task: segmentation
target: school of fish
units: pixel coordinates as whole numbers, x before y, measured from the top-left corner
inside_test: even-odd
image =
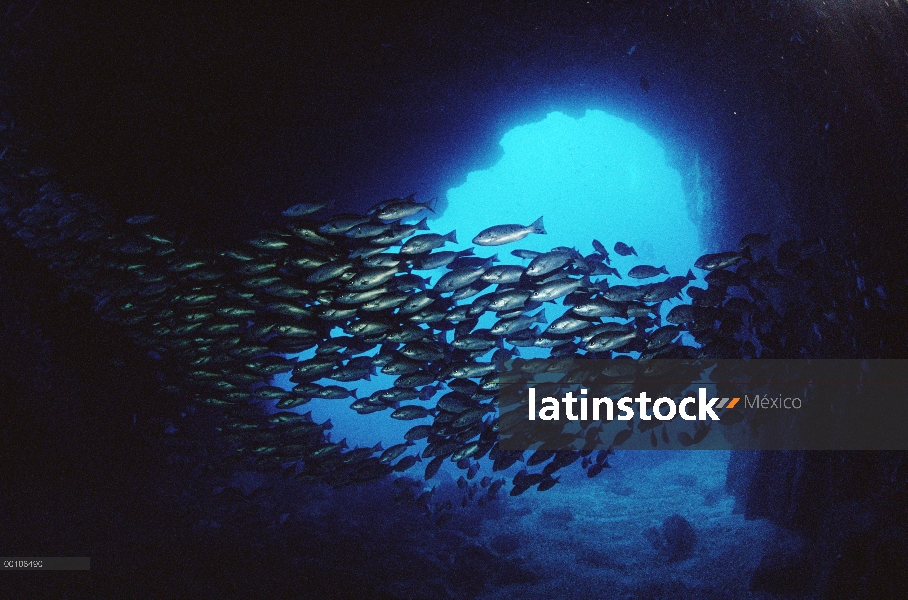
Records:
[[[748,234],[736,250],[703,255],[693,267],[706,273],[700,286],[692,270],[672,277],[663,266],[635,264],[636,251],[623,242],[614,243],[615,261],[601,241],[592,240],[592,253],[562,246],[543,253],[515,248],[511,265],[468,249],[447,249],[459,234],[430,232],[425,219],[432,207],[411,197],[383,201],[365,214],[317,215],[331,208],[325,203],[298,204],[282,212],[282,225],[254,236],[245,246],[217,251],[194,248],[173,238],[162,218],[138,215],[118,224],[88,197],[66,191],[39,168],[22,177],[3,176],[0,212],[8,231],[73,289],[91,298],[98,316],[116,324],[163,366],[163,392],[179,395],[217,417],[217,431],[231,448],[230,463],[335,486],[367,482],[419,467],[427,481],[448,461],[463,470],[464,502],[493,500],[506,482],[486,476],[471,484],[485,458],[495,473],[521,462],[525,467],[513,477],[511,494],[554,487],[558,470],[578,462],[591,478],[607,468],[610,449],[594,451],[600,429],[581,430],[586,446],[541,449],[530,454],[503,451],[497,445],[496,379],[504,362],[520,358],[522,348],[541,348],[554,358],[639,359],[707,357],[730,358],[799,356],[806,336],[848,336],[847,312],[831,278],[826,241],[789,241],[777,245],[765,234]],[[414,422],[404,439],[386,447],[349,448],[301,408],[315,398],[332,399],[361,414],[384,412],[391,418]],[[495,225],[476,234],[474,244],[484,246],[515,244],[528,235],[545,235],[542,217],[530,224]],[[360,396],[351,382],[366,381],[378,373],[395,377],[393,384]],[[272,385],[273,377],[289,373],[292,389]],[[490,327],[477,326],[482,315],[495,316]],[[292,356],[312,349],[315,355],[302,361]],[[806,333],[795,331],[806,311]],[[433,270],[445,272],[432,284]]]

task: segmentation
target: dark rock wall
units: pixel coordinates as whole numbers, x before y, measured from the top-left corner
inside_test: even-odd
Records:
[[[822,598],[903,597],[908,587],[908,458],[904,452],[803,452],[735,452],[729,466],[728,489],[737,496],[737,507],[748,518],[766,518],[801,535],[805,542],[801,551],[795,554],[771,553],[751,581],[759,589],[787,593],[812,588]]]
[[[908,67],[904,52],[908,20],[900,3],[828,8],[805,2],[608,2],[459,3],[457,11],[444,1],[378,11],[356,4],[307,3],[305,10],[236,6],[207,13],[105,2],[15,7],[0,23],[8,59],[3,70],[4,110],[25,127],[42,134],[34,153],[57,168],[74,189],[97,191],[116,213],[159,212],[200,243],[222,244],[268,222],[284,206],[310,198],[338,198],[340,208],[363,208],[380,199],[413,191],[429,198],[460,182],[469,171],[494,164],[503,132],[557,109],[572,114],[598,107],[635,121],[661,139],[692,192],[695,160],[714,177],[709,189],[717,201],[701,234],[711,246],[726,246],[751,228],[794,231],[853,239],[856,270],[886,282],[891,298],[905,297],[906,250],[903,235],[908,194]],[[771,519],[806,536],[811,580],[824,597],[896,597],[904,582],[906,482],[904,453],[787,453],[735,456],[728,479],[747,517]],[[33,267],[21,263],[4,265],[3,378],[8,402],[6,475],[34,484],[18,506],[49,501],[55,478],[69,463],[37,460],[39,446],[55,439],[54,455],[98,461],[88,474],[158,472],[123,420],[142,408],[120,404],[134,393],[115,378],[94,380],[81,369],[90,346],[66,358],[34,327],[50,327],[57,339],[84,334],[96,326],[63,319],[81,307],[29,316],[18,309],[58,303],[52,282],[22,276]],[[898,306],[865,319],[882,344],[865,348],[868,356],[884,356],[905,345],[906,311]],[[45,520],[21,521],[9,531],[20,540],[31,527],[58,532],[60,553],[67,553],[66,510],[57,505]],[[794,561],[768,561],[761,582],[787,576]],[[104,498],[139,503],[140,491],[124,497],[115,486]],[[105,361],[124,354],[121,339],[104,353]],[[64,364],[75,365],[79,383],[68,383]],[[141,491],[141,476],[119,485]],[[33,290],[18,299],[9,295],[12,288]],[[95,485],[73,474],[75,487]],[[36,401],[54,410],[30,411]]]
[[[37,149],[81,188],[99,191],[120,213],[162,212],[184,229],[213,244],[265,221],[279,209],[305,198],[336,198],[340,207],[364,208],[378,200],[415,191],[422,197],[442,196],[472,170],[491,166],[500,154],[498,139],[509,129],[559,110],[578,115],[587,108],[601,108],[632,120],[663,140],[670,158],[689,179],[696,159],[710,175],[716,204],[701,233],[712,248],[753,228],[843,233],[849,220],[866,230],[888,226],[878,213],[852,210],[856,199],[887,213],[906,182],[890,175],[906,169],[903,122],[905,110],[904,67],[897,40],[905,17],[896,6],[879,13],[825,14],[806,3],[775,3],[581,2],[477,3],[426,3],[404,7],[350,4],[342,9],[313,1],[304,7],[178,11],[102,2],[39,7],[12,35],[23,44],[10,67],[10,104],[20,123],[48,134]]]

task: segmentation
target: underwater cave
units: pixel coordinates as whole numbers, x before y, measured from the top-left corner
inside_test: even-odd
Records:
[[[780,0],[765,2],[569,2],[272,6],[171,9],[162,6],[9,4],[2,17],[0,197],[0,382],[4,399],[2,553],[9,557],[91,557],[86,573],[8,574],[17,597],[574,598],[901,598],[908,594],[905,445],[896,413],[882,413],[865,438],[840,404],[821,422],[848,439],[763,449],[751,439],[772,428],[765,419],[675,431],[633,420],[562,431],[571,441],[506,450],[497,376],[524,368],[535,376],[589,360],[604,369],[685,360],[842,360],[842,366],[902,363],[908,331],[905,224],[908,168],[908,6],[903,2],[830,3]],[[499,225],[489,236],[513,236],[482,246],[475,236]],[[529,226],[542,216],[545,234]]]

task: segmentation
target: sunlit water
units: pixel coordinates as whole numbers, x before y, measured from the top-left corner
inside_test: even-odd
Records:
[[[638,264],[665,265],[671,274],[685,274],[701,252],[698,229],[689,216],[679,173],[667,165],[665,153],[659,142],[636,125],[603,112],[590,110],[579,120],[555,111],[539,122],[516,127],[502,137],[503,157],[489,169],[468,174],[463,185],[448,191],[448,210],[430,222],[432,230],[443,234],[456,229],[458,244],[448,244],[445,249],[473,248],[471,241],[484,227],[509,223],[530,224],[542,215],[547,233],[498,247],[474,247],[479,256],[497,255],[502,263],[526,264],[509,253],[517,248],[545,251],[557,246],[573,247],[583,254],[593,253],[592,240],[599,239],[610,251],[612,263],[625,277],[622,283],[634,283],[625,276],[628,270]],[[387,411],[362,416],[347,408],[352,400],[314,400],[298,410],[312,412],[317,421],[332,418],[334,439],[346,438],[351,447],[395,443],[415,422],[389,420]],[[368,381],[349,384],[360,398],[392,384],[394,378],[380,374]],[[617,240],[633,246],[639,256],[621,257],[611,250]],[[561,305],[546,305],[546,315],[550,322],[564,310]],[[432,277],[433,284],[445,271],[441,269],[419,274]],[[490,327],[494,315],[486,314],[478,326]],[[526,357],[545,351],[523,348],[520,353]],[[286,374],[276,382],[291,387]],[[311,351],[301,355],[303,359],[313,356]]]
[[[517,553],[526,565],[545,574],[543,582],[519,591],[527,597],[555,597],[563,586],[589,585],[589,592],[610,597],[606,591],[633,588],[648,582],[670,579],[688,586],[715,585],[729,589],[739,589],[736,572],[753,568],[773,528],[732,515],[733,500],[723,490],[728,452],[694,451],[655,452],[619,451],[609,469],[593,482],[574,464],[560,472],[561,483],[548,493],[531,492],[510,501],[511,508],[501,520],[489,522],[481,535],[487,544],[503,533],[525,542]],[[489,169],[468,174],[464,183],[448,192],[448,209],[429,223],[433,231],[443,234],[456,229],[458,243],[445,245],[445,249],[465,249],[482,229],[496,224],[530,224],[542,215],[547,233],[498,247],[474,247],[478,256],[496,256],[504,263],[527,264],[510,253],[516,248],[545,251],[557,246],[573,247],[585,255],[593,252],[592,239],[598,239],[610,251],[612,264],[625,277],[619,283],[638,284],[626,274],[637,264],[665,265],[671,275],[684,275],[702,253],[698,225],[690,219],[679,173],[667,165],[665,153],[659,142],[634,124],[599,111],[589,111],[578,120],[556,112],[541,121],[515,128],[502,137],[503,157]],[[349,447],[397,444],[409,428],[424,421],[394,421],[387,411],[361,416],[348,408],[351,400],[315,400],[297,409],[319,420],[333,420],[332,440],[347,439]],[[701,539],[693,559],[668,566],[641,533],[647,528],[657,526],[674,512],[692,521]],[[362,397],[392,385],[395,377],[379,374],[368,380],[345,385]],[[449,483],[462,473],[448,461],[428,487]],[[738,557],[732,572],[723,574],[710,567],[723,553]],[[639,256],[620,257],[612,250],[618,240],[634,247]],[[544,305],[549,322],[560,315],[566,308],[560,303]],[[520,348],[521,357],[547,356],[547,349]],[[435,283],[445,270],[418,273]],[[405,474],[421,479],[424,465],[418,464]],[[477,326],[490,327],[495,316],[487,313]],[[510,478],[522,463],[495,475]],[[286,374],[277,383],[292,388]],[[424,442],[407,453],[422,452]],[[673,303],[663,305],[663,316]],[[491,473],[487,458],[483,468]],[[344,335],[338,327],[332,334]]]

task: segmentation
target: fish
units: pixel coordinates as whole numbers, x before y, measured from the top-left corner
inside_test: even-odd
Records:
[[[577,318],[568,313],[553,321],[546,329],[544,333],[559,335],[578,332],[591,326],[592,322],[582,318]]]
[[[473,247],[462,251],[446,251],[434,252],[422,257],[415,263],[414,268],[421,270],[432,270],[446,266],[458,258],[474,254]]]
[[[646,294],[649,288],[646,286],[636,286],[619,285],[608,287],[602,291],[602,297],[613,302],[629,302],[642,300]]]
[[[483,230],[473,238],[472,243],[483,246],[494,246],[507,244],[521,240],[531,234],[546,234],[543,223],[543,217],[539,217],[538,219],[528,226],[513,224],[499,225],[487,228]]]
[[[589,280],[574,279],[566,277],[550,281],[541,285],[531,293],[530,299],[536,302],[546,302],[567,295],[583,286],[589,286]]]
[[[434,211],[429,203],[420,203],[413,201],[413,194],[407,198],[388,202],[380,209],[375,213],[377,218],[383,221],[395,221],[410,217],[424,211],[428,211],[434,213]]]
[[[430,410],[422,406],[408,405],[396,409],[390,414],[391,418],[402,420],[413,420],[425,418],[430,416]]]
[[[531,260],[536,257],[543,253],[530,250],[520,249],[516,249],[511,251],[512,255],[518,258]]]
[[[519,282],[527,269],[517,265],[506,265],[501,265],[491,266],[482,273],[481,278],[485,281],[495,284],[505,284]]]
[[[468,286],[479,279],[486,271],[486,267],[479,267],[477,268],[460,268],[444,274],[434,286],[434,290],[441,293],[454,291]]]
[[[623,365],[661,363],[652,358],[768,358],[807,355],[809,344],[841,343],[836,349],[859,355],[853,331],[862,312],[891,299],[891,290],[868,278],[839,254],[834,240],[789,240],[754,261],[750,251],[773,243],[768,235],[748,234],[735,251],[704,254],[693,266],[708,271],[700,285],[692,272],[641,285],[611,285],[619,275],[601,241],[592,240],[593,254],[585,256],[569,246],[542,252],[518,249],[503,264],[475,249],[443,250],[457,236],[432,234],[426,219],[412,225],[401,222],[433,209],[411,196],[384,201],[365,214],[348,213],[310,220],[306,217],[328,208],[328,203],[306,203],[284,210],[281,222],[226,250],[201,250],[179,241],[162,218],[111,218],[97,205],[57,190],[28,199],[26,194],[3,195],[0,206],[11,240],[52,265],[67,293],[82,294],[100,319],[121,329],[152,360],[175,368],[162,379],[162,395],[219,414],[212,421],[247,467],[269,471],[292,465],[293,478],[341,487],[407,471],[426,457],[425,479],[436,477],[444,460],[464,471],[464,501],[493,499],[505,482],[482,472],[506,469],[523,460],[524,453],[500,450],[495,399],[503,386],[501,371],[515,367],[527,373],[552,373],[587,356],[607,360],[606,377],[624,377]],[[593,455],[603,430],[588,427],[555,439],[514,478],[513,495],[550,489],[560,481],[557,472],[576,462],[592,478],[609,468],[606,451]],[[352,448],[301,408],[314,399],[339,400],[356,413],[419,423],[388,445]],[[543,231],[542,219],[530,226],[498,225],[477,234],[476,247],[510,243]],[[669,445],[668,429],[630,427],[611,440],[616,447],[642,432],[650,443]],[[668,274],[665,267],[638,265],[626,273],[633,280]],[[705,440],[709,427],[671,436],[688,447]],[[846,284],[825,276],[831,265],[855,271]],[[614,383],[602,387],[603,394],[631,393],[632,384]],[[532,346],[546,358],[521,359],[519,348]],[[637,255],[631,247],[618,241],[613,251],[620,256]],[[425,439],[425,451],[417,456],[408,449]],[[568,376],[583,383],[585,372],[573,369]],[[742,412],[727,412],[729,423],[744,418]],[[273,378],[290,379],[289,389],[275,384]],[[551,324],[546,317],[550,303],[557,305]],[[640,351],[639,362],[625,354]]]
[[[696,260],[694,266],[699,269],[708,270],[712,271],[725,268],[733,265],[744,259],[752,260],[749,246],[745,246],[743,250],[739,252],[723,252],[703,255]]]
[[[632,247],[622,242],[616,242],[614,249],[617,255],[624,256],[628,256],[632,255],[637,256],[636,250]]]
[[[357,239],[368,238],[376,238],[390,231],[391,227],[388,224],[367,222],[355,226],[345,232],[344,235],[349,238]],[[405,237],[403,234],[401,237]]]
[[[561,268],[574,258],[574,253],[567,251],[552,251],[540,255],[532,259],[525,271],[526,275],[532,277],[539,277],[550,273]]]
[[[408,239],[401,248],[400,252],[405,255],[412,254],[421,254],[429,252],[444,245],[448,242],[457,243],[456,235],[456,231],[453,230],[447,234],[443,235],[433,233],[417,235]]]
[[[646,279],[658,276],[658,275],[663,274],[668,275],[668,271],[664,265],[660,267],[655,267],[648,265],[639,265],[632,268],[628,273],[631,278],[640,279]]]
[[[602,256],[604,260],[607,264],[610,264],[610,257],[608,252],[604,245],[598,240],[594,239],[592,242],[592,245],[596,253]]]
[[[499,312],[508,311],[524,307],[533,292],[529,290],[517,289],[508,289],[494,294],[487,307],[489,310]]]
[[[544,309],[542,309],[531,315],[525,315],[510,319],[501,319],[490,328],[490,332],[494,335],[506,336],[515,332],[527,329],[535,323],[548,323],[544,313]]]
[[[339,234],[343,234],[357,226],[370,222],[370,217],[366,215],[347,213],[343,213],[333,217],[327,222],[315,229],[318,233],[323,235],[330,234],[334,235]]]
[[[743,236],[737,250],[742,251],[746,248],[757,248],[770,244],[771,240],[770,236],[760,233],[750,233]]]
[[[619,349],[629,344],[637,338],[636,332],[620,333],[622,332],[602,332],[585,343],[584,348],[589,351],[596,352],[600,352]]]
[[[582,317],[611,317],[626,318],[627,312],[627,308],[625,304],[608,300],[604,298],[588,300],[574,305],[570,312]]]
[[[293,219],[305,216],[327,209],[332,205],[332,201],[325,201],[323,202],[317,202],[299,203],[285,209],[281,214],[282,216]]]

